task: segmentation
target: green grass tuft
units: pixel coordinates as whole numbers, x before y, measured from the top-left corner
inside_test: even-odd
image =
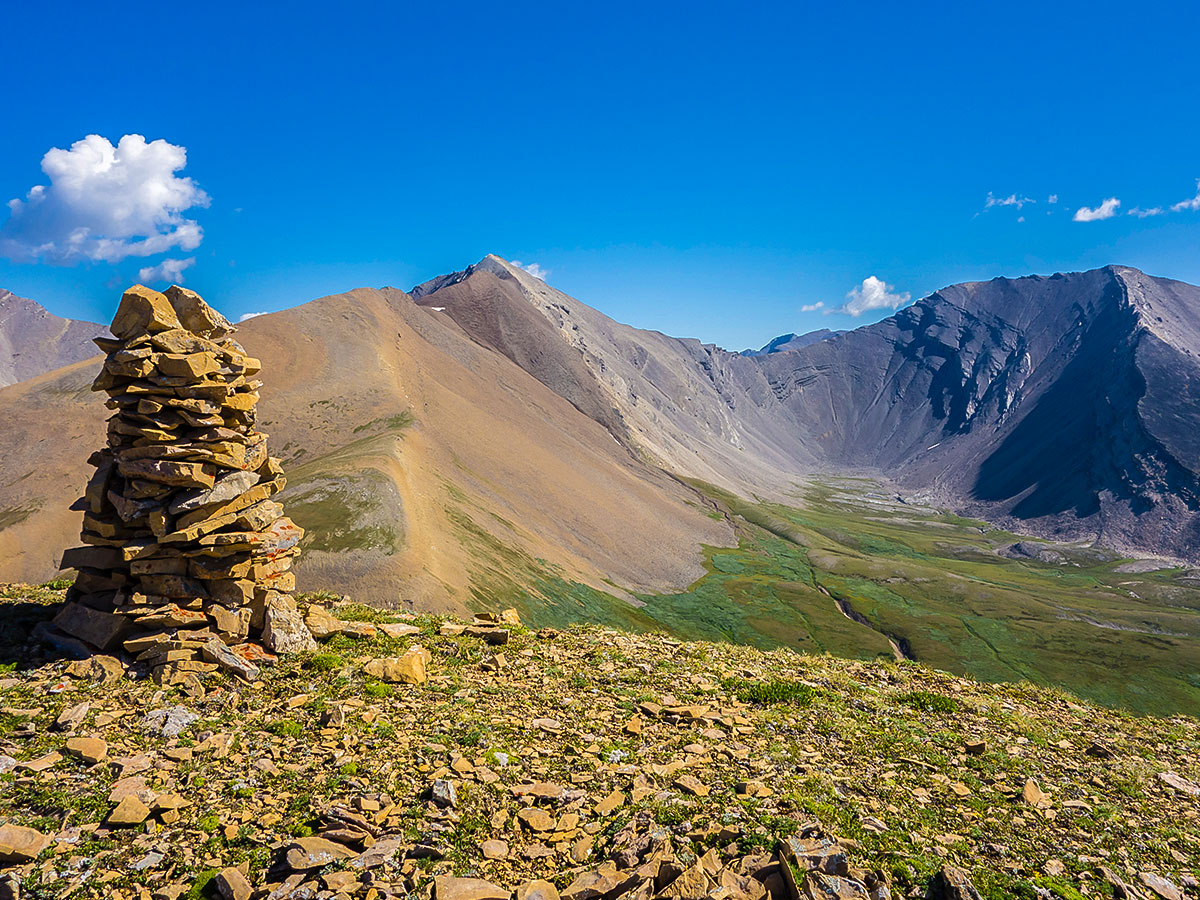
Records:
[[[211,896],[216,896],[214,881],[218,873],[217,869],[204,869],[198,876],[184,896],[183,900],[202,900]]]
[[[298,721],[290,719],[280,720],[269,723],[266,727],[270,733],[283,737],[298,738],[302,735],[304,730],[302,725]]]
[[[328,673],[336,670],[346,665],[346,659],[336,653],[320,652],[314,654],[305,661],[304,667],[310,671],[318,673]]]
[[[364,683],[361,689],[361,693],[365,696],[375,699],[387,698],[393,695],[395,690],[393,685],[373,680],[369,680]]]
[[[725,683],[726,688],[733,691],[741,702],[763,705],[788,704],[802,706],[811,705],[817,695],[817,691],[809,685],[793,679],[776,678],[765,681],[753,681],[737,679],[730,680]]]

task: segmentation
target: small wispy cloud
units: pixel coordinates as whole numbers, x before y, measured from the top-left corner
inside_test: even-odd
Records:
[[[1161,216],[1171,213],[1190,211],[1200,211],[1200,179],[1196,179],[1196,195],[1170,205],[1159,205],[1147,207],[1135,206],[1123,211],[1125,215],[1140,219],[1144,219]],[[1101,221],[1113,218],[1122,212],[1122,201],[1115,197],[1108,197],[1095,207],[1081,206],[1073,213],[1072,220],[1076,222],[1088,222]],[[996,196],[993,192],[989,192],[983,209],[976,216],[993,207],[1015,207],[1019,212],[1025,204],[1037,202],[1030,198],[1017,192],[1005,196]],[[1057,206],[1060,202],[1060,195],[1056,193],[1047,194],[1046,202],[1047,206]],[[1017,223],[1026,221],[1023,215],[1016,218]],[[1047,215],[1052,215],[1054,211],[1047,209]]]
[[[806,304],[801,306],[801,312],[807,313],[808,312],[812,312],[823,308],[825,305],[824,301],[819,301],[812,304]]]
[[[845,295],[847,301],[842,307],[828,311],[857,317],[866,312],[881,309],[896,309],[908,302],[911,296],[909,292],[894,292],[894,286],[886,283],[872,275],[864,279],[861,285],[857,286]]]
[[[527,263],[523,263],[518,260],[511,260],[513,265],[525,271],[534,277],[546,282],[552,272],[535,262]]]
[[[1172,205],[1171,210],[1175,212],[1200,210],[1200,179],[1197,179],[1196,184],[1197,192],[1195,196]]]
[[[165,259],[156,265],[141,268],[138,272],[138,281],[144,284],[152,284],[164,282],[174,284],[184,284],[183,272],[194,265],[196,261],[193,257],[184,259]]]
[[[251,312],[243,314],[238,318],[238,323],[244,322],[250,319],[267,314],[266,310],[261,312]]]
[[[1015,193],[1009,195],[1005,197],[996,197],[993,192],[989,192],[986,199],[984,210],[996,207],[1002,207],[1015,206],[1019,211],[1024,205],[1035,203],[1036,201],[1026,196]]]
[[[1121,205],[1121,201],[1113,196],[1103,200],[1099,206],[1091,208],[1085,206],[1077,209],[1073,217],[1073,221],[1080,222],[1089,222],[1109,219],[1116,215]]]

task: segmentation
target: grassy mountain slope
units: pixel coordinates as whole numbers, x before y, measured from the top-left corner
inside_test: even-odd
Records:
[[[1200,288],[1116,266],[1081,272],[952,285],[881,321],[789,351],[748,356],[618,323],[507,262],[491,255],[474,266],[415,288],[418,304],[441,308],[477,341],[502,353],[603,425],[640,455],[669,471],[741,493],[751,490],[782,499],[796,474],[822,470],[883,472],[913,490],[927,490],[942,504],[1028,532],[1074,540],[1096,537],[1122,551],[1200,561],[1200,487],[1197,406]]]
[[[803,483],[778,466],[800,439],[779,423],[763,424],[779,393],[796,402],[797,383],[763,376],[777,365],[623,326],[492,256],[476,266],[413,291],[357,290],[249,321],[240,333],[248,350],[265,363],[261,422],[290,479],[282,500],[308,533],[298,573],[302,587],[337,589],[380,607],[459,612],[514,605],[537,626],[592,622],[636,630],[666,629],[680,638],[739,641],[763,648],[782,646],[866,659],[900,655],[979,678],[1061,684],[1101,702],[1143,711],[1200,710],[1199,585],[1185,570],[1125,571],[1128,563],[1075,545],[1012,559],[1019,536],[930,508],[898,503],[869,482],[825,478]],[[61,549],[73,543],[79,515],[66,509],[87,476],[83,462],[101,439],[103,408],[86,389],[95,363],[83,363],[0,390],[0,459],[0,578],[38,580],[52,576]],[[981,290],[1008,292],[1016,310],[1029,284],[964,285],[964,299],[925,304],[941,321],[922,347],[945,346]],[[794,373],[841,341],[887,345],[894,321],[782,354]],[[921,396],[951,362],[924,350],[909,372]],[[1080,300],[1104,307],[1093,281],[1119,293],[1114,274],[1104,271],[1070,281]],[[1139,316],[1161,306],[1155,282],[1127,301]],[[1000,400],[981,374],[974,414],[986,418]],[[1156,431],[1177,450],[1188,441],[1173,412]],[[876,388],[873,412],[886,425],[899,407]],[[963,345],[986,361],[997,348],[974,337]],[[1167,316],[1162,340],[1188,332]],[[1052,381],[1052,374],[1027,373],[1027,383]],[[1051,291],[1050,279],[1031,279],[1036,290]],[[1013,337],[1001,328],[996,347]]]
[[[82,493],[92,470],[86,464],[87,456],[104,441],[106,409],[89,387],[100,368],[98,359],[55,370],[32,379],[0,389],[0,461],[0,578],[53,578],[64,549],[77,543],[82,514],[68,508]]]

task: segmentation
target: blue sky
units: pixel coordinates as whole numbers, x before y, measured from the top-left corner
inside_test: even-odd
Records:
[[[1043,3],[1025,4],[736,4],[678,3],[340,4],[68,4],[47,15],[24,3],[4,7],[6,90],[0,101],[0,199],[20,202],[0,212],[0,284],[63,315],[108,321],[124,284],[172,259],[187,283],[231,315],[274,310],[359,286],[409,286],[494,253],[548,270],[548,282],[623,321],[741,349],[788,331],[853,327],[889,314],[887,305],[960,281],[1121,263],[1200,283],[1200,124],[1194,42],[1200,15],[1194,4]],[[116,146],[127,134],[165,143],[123,144],[115,168],[100,144],[70,148],[93,133]],[[62,150],[52,180],[41,166],[51,148]],[[852,290],[861,315],[840,314]]]

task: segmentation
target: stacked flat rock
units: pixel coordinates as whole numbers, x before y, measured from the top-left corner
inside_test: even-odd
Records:
[[[231,336],[235,327],[193,292],[174,285],[163,294],[138,285],[125,292],[111,326],[112,338],[95,339],[108,356],[92,389],[109,394],[108,446],[90,457],[95,472],[76,508],[83,509],[82,546],[65,551],[61,568],[78,570],[66,607],[54,620],[51,637],[82,642],[91,650],[123,649],[148,666],[158,681],[168,683],[221,666],[249,678],[272,653],[315,647],[291,596],[296,581],[291,570],[303,532],[272,498],[286,485],[279,460],[268,456],[265,435],[255,428],[260,366]]]

